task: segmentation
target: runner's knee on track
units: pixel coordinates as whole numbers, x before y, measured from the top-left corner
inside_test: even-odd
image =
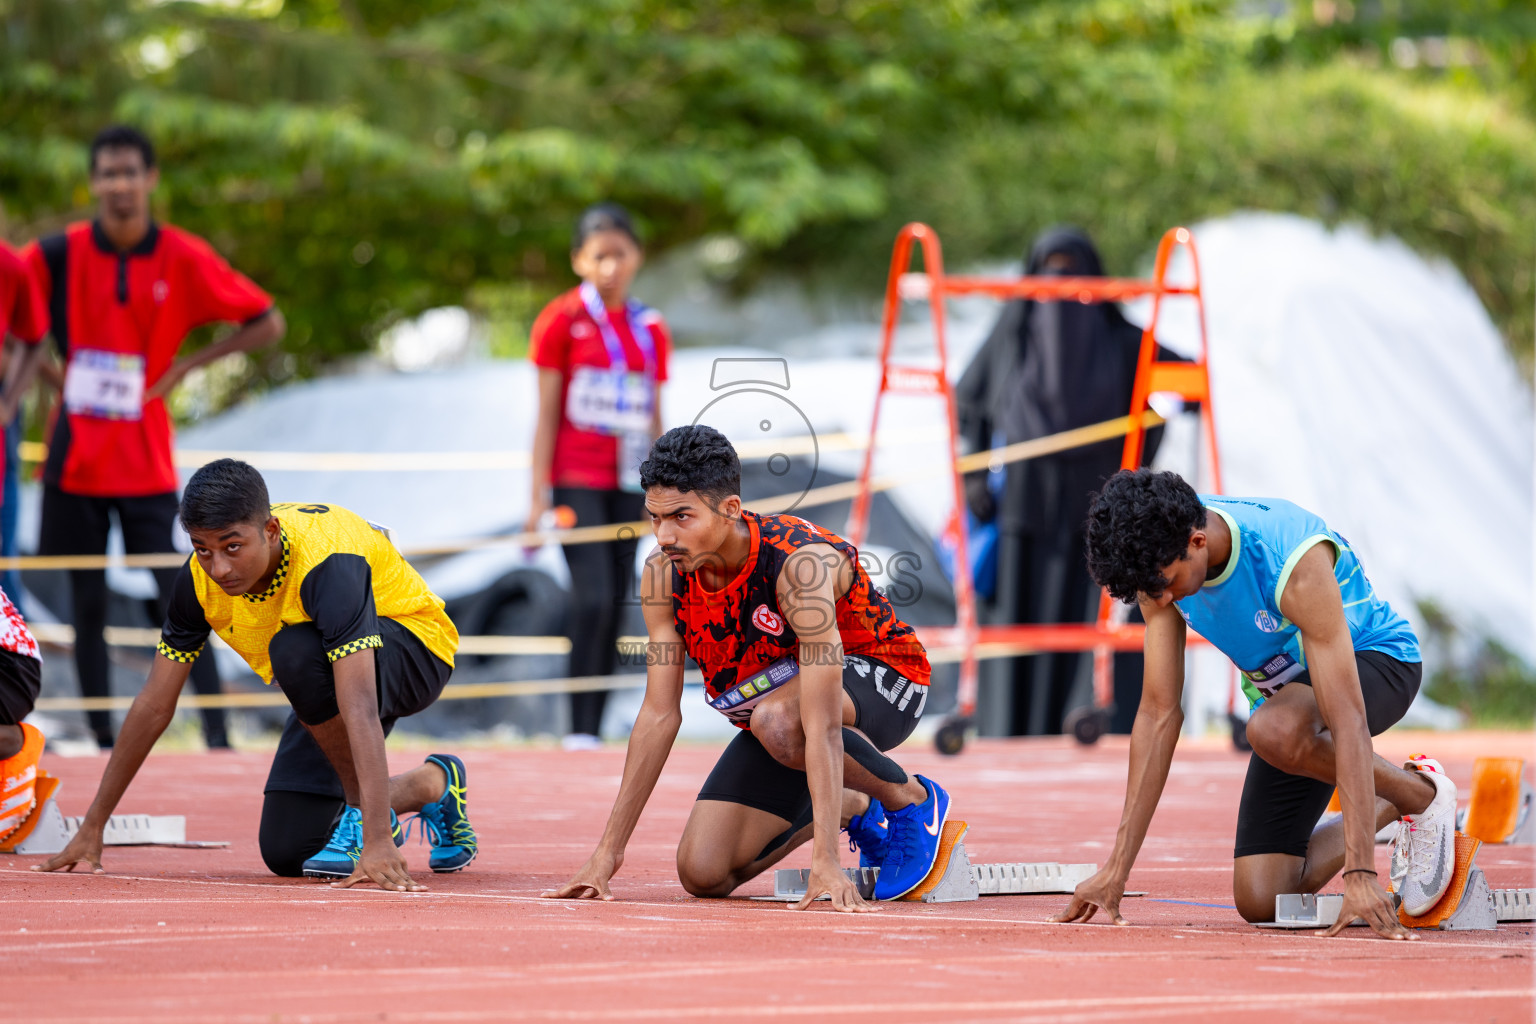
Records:
[[[344,801],[334,797],[308,793],[276,791],[265,794],[259,830],[259,848],[263,861],[272,873],[280,877],[302,877],[303,863],[322,849],[327,842],[344,805]]]

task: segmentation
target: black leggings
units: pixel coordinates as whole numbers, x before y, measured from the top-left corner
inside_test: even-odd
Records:
[[[308,622],[284,626],[268,644],[275,680],[294,707],[285,726],[267,778],[258,843],[263,860],[274,874],[285,877],[301,876],[303,862],[323,849],[346,802],[340,777],[303,721],[318,726],[339,714],[334,682],[334,669],[316,626]],[[378,708],[382,731],[387,738],[398,719],[418,713],[435,702],[450,677],[452,668],[435,656],[410,630],[393,619],[379,618],[382,646],[374,651]]]
[[[610,542],[563,546],[571,578],[571,598],[567,631],[572,645],[568,673],[575,677],[612,675],[617,665],[616,643],[626,603],[632,598],[637,536]],[[575,512],[577,526],[582,527],[640,520],[644,514],[643,495],[623,491],[557,487],[553,495],[556,505],[567,505]],[[604,691],[571,693],[571,732],[599,735],[608,692]]]
[[[109,513],[115,510],[122,530],[127,554],[163,553],[173,550],[172,533],[178,502],[175,493],[123,498],[81,496],[67,493],[54,486],[44,487],[40,552],[45,555],[105,555],[110,527]],[[84,697],[110,696],[110,663],[104,632],[107,617],[108,589],[105,570],[71,570],[72,621],[75,631],[74,657],[81,692]],[[214,654],[208,649],[193,664],[190,678],[198,694],[215,695],[222,690]],[[212,747],[227,746],[226,717],[222,708],[200,708],[205,741]],[[156,615],[163,621],[178,568],[152,569],[157,585]],[[111,712],[102,710],[87,712],[90,727],[101,747],[112,747],[114,740]]]
[[[280,877],[301,877],[304,862],[318,853],[326,844],[346,803],[343,798],[303,792],[275,791],[265,794],[259,829],[259,847],[263,860],[270,871]]]

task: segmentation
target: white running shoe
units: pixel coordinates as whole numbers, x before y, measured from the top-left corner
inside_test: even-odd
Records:
[[[1436,787],[1436,796],[1421,814],[1407,814],[1402,817],[1392,851],[1389,871],[1394,890],[1401,895],[1403,912],[1409,916],[1420,916],[1434,907],[1449,887],[1455,870],[1455,841],[1456,787],[1439,762],[1424,755],[1416,755],[1404,764],[1405,769],[1423,772]]]

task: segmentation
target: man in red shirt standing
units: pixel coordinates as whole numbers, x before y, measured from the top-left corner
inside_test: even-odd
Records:
[[[25,254],[48,299],[54,338],[66,363],[62,406],[53,429],[45,470],[40,551],[46,555],[105,554],[112,513],[117,513],[128,554],[171,551],[179,482],[172,458],[173,433],[164,397],[191,370],[229,354],[257,349],[281,339],[286,325],[267,294],[232,268],[202,239],[171,226],[154,222],[149,199],[159,180],[150,140],[130,127],[110,127],[97,134],[90,151],[91,190],[98,202],[98,216],[30,245]],[[104,635],[108,587],[103,570],[71,570],[76,663],[82,694],[102,697],[108,694],[108,658]],[[184,358],[176,358],[187,333],[200,326],[223,321],[242,325],[224,339]],[[218,693],[220,684],[211,653],[197,660],[191,675],[198,693]],[[203,724],[209,747],[227,746],[222,710],[204,709]],[[91,727],[102,747],[114,745],[109,713],[90,712]],[[155,570],[162,607],[168,598],[176,569]]]

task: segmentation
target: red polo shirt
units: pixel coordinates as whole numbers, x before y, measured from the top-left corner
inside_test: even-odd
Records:
[[[48,298],[54,336],[67,361],[65,399],[53,431],[43,479],[70,494],[107,497],[143,496],[177,491],[178,481],[172,458],[173,430],[163,399],[141,399],[172,364],[188,332],[217,321],[248,322],[270,311],[273,301],[258,286],[230,267],[206,241],[172,226],[152,224],[145,238],[129,252],[117,253],[97,222],[81,222],[29,246],[24,254]]]
[[[583,303],[579,289],[573,289],[552,300],[538,316],[531,331],[530,358],[537,367],[559,371],[562,376],[561,415],[554,446],[551,483],[555,486],[609,490],[618,489],[618,437],[578,428],[565,416],[565,398],[575,366],[609,367],[610,361],[600,330]],[[650,333],[655,355],[656,384],[667,380],[671,339],[660,314],[648,310],[640,325]],[[610,322],[624,350],[628,367],[632,372],[645,370],[645,355],[634,338],[628,316],[622,311],[610,311]]]
[[[0,341],[9,332],[25,343],[35,344],[47,333],[49,326],[48,309],[38,282],[29,270],[27,264],[16,251],[0,240]]]
[[[0,240],[0,343],[9,332],[24,343],[36,345],[49,330],[49,313],[42,291],[24,258]],[[0,424],[0,474],[5,470],[6,447],[3,442],[5,430],[9,429],[9,424]],[[0,377],[4,367],[0,366]]]

